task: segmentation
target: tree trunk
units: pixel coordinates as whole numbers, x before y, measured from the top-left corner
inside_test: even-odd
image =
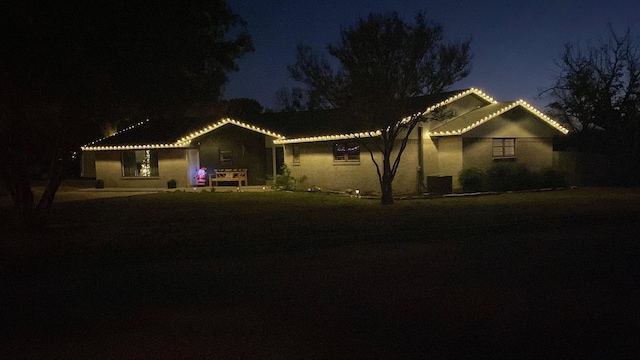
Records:
[[[17,139],[8,138],[2,139],[4,143],[1,149],[2,153],[0,165],[1,166],[0,173],[10,195],[13,205],[14,225],[20,228],[27,228],[31,226],[30,220],[34,211],[34,196],[31,190],[27,165],[27,158],[24,144]]]
[[[34,196],[30,184],[27,171],[20,171],[17,173],[13,173],[7,182],[13,203],[14,215],[14,224],[19,228],[23,228],[27,229],[31,228],[35,225],[34,216],[35,212],[34,205]],[[15,167],[11,170],[17,170]]]
[[[381,205],[389,205],[394,203],[392,187],[393,175],[391,172],[391,168],[389,156],[385,156],[383,160],[383,172],[380,183],[381,187]]]
[[[392,185],[391,181],[385,180],[382,181],[381,188],[382,192],[381,203],[383,205],[388,205],[393,204],[394,201],[393,196]]]
[[[13,201],[14,201],[15,219],[16,225],[20,228],[31,228],[34,224],[34,215],[35,211],[34,206],[34,196],[27,179],[18,183],[12,184],[15,190]]]
[[[52,163],[49,169],[49,177],[43,194],[38,202],[37,207],[34,201],[35,197],[31,188],[30,175],[28,169],[26,151],[19,152],[14,151],[7,154],[8,159],[3,162],[5,166],[5,171],[2,175],[7,186],[13,202],[14,218],[14,225],[19,228],[23,229],[32,230],[39,229],[45,226],[46,215],[53,202],[55,194],[64,177],[64,163],[55,158]]]
[[[51,207],[53,203],[55,195],[60,185],[64,178],[65,172],[65,164],[56,158],[53,158],[49,168],[49,172],[45,190],[36,208],[37,216],[44,218]]]

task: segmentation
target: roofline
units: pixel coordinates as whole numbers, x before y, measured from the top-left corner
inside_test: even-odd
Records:
[[[320,141],[328,141],[376,137],[382,135],[382,129],[378,129],[374,130],[357,133],[341,134],[332,134],[309,137],[303,137],[287,139],[278,139],[274,140],[274,144],[281,144],[300,143]],[[464,90],[438,103],[433,105],[425,110],[425,111],[408,116],[399,121],[399,123],[405,123],[418,116],[424,116],[431,112],[452,102],[470,94],[474,94],[491,103],[496,103],[496,101],[485,93],[478,89],[474,88],[469,88],[471,89]]]
[[[124,145],[102,146],[85,146],[81,147],[81,150],[86,151],[98,151],[121,150],[140,150],[157,149],[180,148],[188,148],[188,146],[177,144],[137,144],[135,145]]]
[[[373,131],[370,131],[358,133],[341,134],[327,135],[308,137],[303,137],[288,139],[283,139],[273,140],[274,144],[283,144],[300,143],[322,141],[344,140],[351,139],[368,138],[380,136],[382,134],[382,130],[377,130]]]
[[[554,128],[559,131],[565,135],[570,131],[558,122],[535,108],[522,99],[516,101],[523,107],[535,116],[546,122]]]
[[[523,108],[552,127],[559,131],[565,135],[570,131],[557,122],[530,105],[524,100],[520,99],[520,100],[515,101],[508,105],[491,114],[486,116],[470,125],[456,130],[427,132],[427,135],[432,136],[452,136],[461,135],[473,129],[514,108],[519,106]]]
[[[90,145],[92,145],[96,144],[102,141],[117,135],[133,129],[135,128],[143,125],[149,121],[149,119],[144,120],[146,121],[137,122],[139,123],[130,126],[115,133],[111,135],[106,136],[102,138],[91,142],[80,147],[83,151],[84,150],[94,147]]]
[[[228,118],[226,118],[221,120],[216,123],[209,125],[186,136],[178,140],[176,143],[180,143],[189,142],[195,138],[203,135],[223,126],[227,124],[231,124],[266,135],[277,138],[285,138],[284,136],[262,128],[253,125]]]
[[[149,144],[135,144],[103,146],[96,145],[106,139],[146,124],[149,120],[143,121],[122,130],[112,135],[92,142],[80,148],[84,151],[131,150],[148,149],[188,148],[193,139],[215,130],[225,125],[230,124],[269,136],[274,137],[273,144],[284,144],[341,140],[376,137],[382,135],[382,129],[378,129],[356,133],[340,134],[331,134],[308,137],[301,137],[288,139],[283,135],[246,123],[229,118],[225,118],[193,132],[171,143]],[[464,128],[442,132],[428,132],[428,136],[451,136],[460,135],[516,107],[520,106],[565,135],[570,131],[556,121],[550,118],[521,99],[485,117]],[[405,123],[416,117],[422,117],[467,95],[474,94],[493,104],[498,103],[493,98],[477,88],[470,88],[459,92],[440,102],[431,106],[424,111],[404,118],[397,123]]]
[[[150,144],[132,144],[124,145],[102,146],[90,146],[110,137],[106,137],[81,147],[82,151],[97,151],[120,150],[156,149],[165,148],[189,148],[191,140],[215,130],[227,124],[231,124],[240,127],[269,136],[279,139],[284,139],[284,136],[256,126],[229,118],[225,118],[218,121],[193,132],[188,135],[181,138],[172,143]],[[123,130],[111,136],[114,136],[125,131],[130,130],[147,122],[149,119],[144,122],[142,122]]]

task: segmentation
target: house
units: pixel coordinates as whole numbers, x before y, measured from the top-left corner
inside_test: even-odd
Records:
[[[104,181],[105,187],[137,188],[166,188],[168,180],[175,180],[177,187],[183,188],[197,185],[197,171],[203,167],[210,173],[217,168],[240,168],[247,169],[247,185],[265,185],[267,175],[272,175],[282,163],[282,146],[274,145],[273,140],[285,138],[284,136],[256,126],[227,118],[218,120],[189,118],[187,119],[157,119],[144,121],[124,129],[112,136],[95,141],[82,147],[83,177],[95,177]]]
[[[406,115],[415,114],[416,109],[426,115],[438,111],[445,116],[442,120],[426,122],[415,128],[409,139],[393,185],[395,195],[421,192],[425,178],[431,176],[451,176],[452,187],[458,187],[457,176],[462,169],[472,167],[487,168],[497,161],[514,161],[525,165],[534,171],[554,167],[553,136],[566,134],[568,130],[523,101],[498,102],[481,91],[473,89],[421,97],[408,106]],[[370,136],[375,136],[375,129],[361,129],[361,133],[319,131],[315,136],[292,136],[287,132],[287,139],[277,139],[274,143],[285,145],[285,163],[289,164],[293,176],[307,175],[309,181],[322,188],[345,189],[358,189],[362,192],[380,192],[375,168],[367,151],[359,146],[360,141]]]
[[[96,141],[82,148],[89,171],[95,169],[95,177],[104,180],[106,187],[161,187],[170,179],[176,179],[178,187],[193,186],[198,168],[248,168],[249,185],[262,185],[285,163],[294,177],[307,176],[308,184],[329,190],[359,189],[363,192],[380,193],[375,166],[363,144],[369,139],[379,136],[379,129],[364,129],[349,121],[340,109],[334,110],[262,114],[251,119],[194,119],[146,121],[110,137]],[[457,187],[457,175],[463,168],[474,167],[486,168],[496,161],[513,161],[524,164],[534,171],[554,166],[553,137],[568,133],[567,129],[521,100],[498,102],[478,89],[473,88],[410,99],[406,104],[406,115],[421,114],[427,117],[438,112],[438,120],[421,122],[411,133],[393,184],[395,194],[413,194],[424,190],[422,185],[427,177],[450,177],[453,187]]]

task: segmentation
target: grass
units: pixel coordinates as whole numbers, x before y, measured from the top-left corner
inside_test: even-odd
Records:
[[[525,228],[557,228],[571,223],[575,225],[586,222],[615,221],[621,217],[625,218],[640,211],[640,192],[631,190],[580,189],[582,190],[508,194],[494,196],[401,201],[389,207],[379,206],[378,201],[300,193],[165,193],[122,199],[105,199],[88,202],[58,203],[50,221],[57,238],[66,243],[84,247],[102,247],[153,248],[155,253],[166,247],[168,256],[191,249],[194,255],[217,256],[251,254],[271,251],[296,250],[362,242],[433,241],[451,236],[482,235]]]
[[[46,234],[9,231],[2,243],[2,285],[0,357],[61,358],[290,358],[409,357],[413,356],[538,358],[547,356],[628,357],[636,351],[634,333],[640,323],[635,307],[640,297],[640,256],[639,237],[640,191],[633,189],[581,189],[573,190],[403,201],[384,207],[371,200],[301,193],[166,193],[55,204]]]

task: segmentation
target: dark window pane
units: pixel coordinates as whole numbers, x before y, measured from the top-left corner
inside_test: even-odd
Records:
[[[155,177],[159,176],[157,151],[153,150],[135,150],[133,151],[126,151],[122,152],[122,158],[121,162],[122,166],[122,177]]]

